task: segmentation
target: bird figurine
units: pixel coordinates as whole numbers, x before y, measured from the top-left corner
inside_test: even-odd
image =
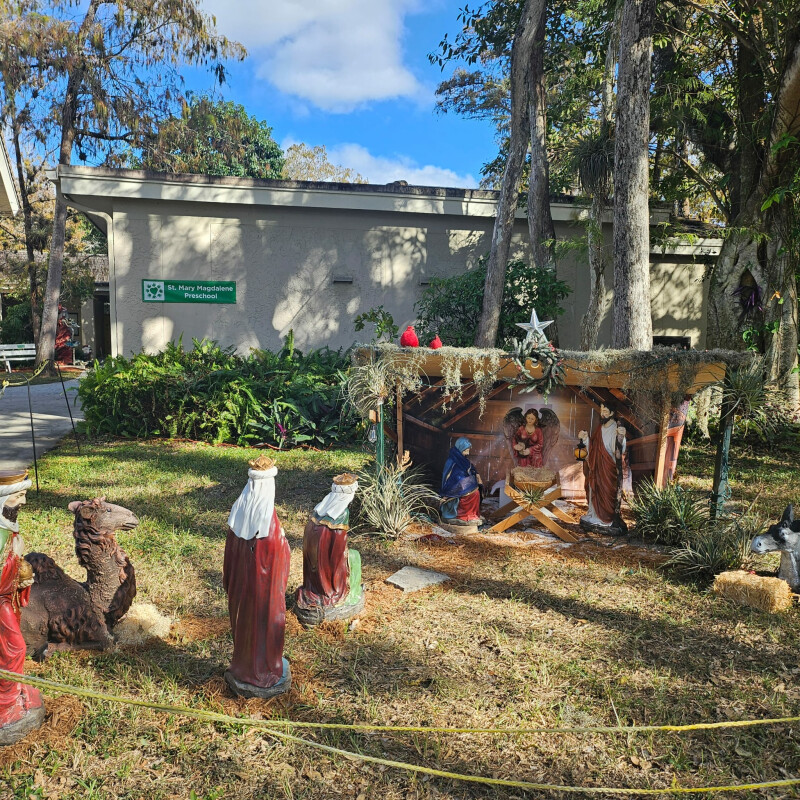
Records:
[[[419,347],[419,341],[413,326],[409,325],[402,334],[400,338],[400,345],[404,347]]]
[[[437,334],[431,342],[430,341],[429,348],[432,349],[437,349],[442,348],[443,344],[440,338]]]

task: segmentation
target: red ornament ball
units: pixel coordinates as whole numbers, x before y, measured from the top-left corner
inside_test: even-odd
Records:
[[[419,347],[419,341],[413,326],[409,325],[405,330],[400,337],[400,345],[404,347]]]
[[[437,334],[431,342],[430,341],[429,348],[432,349],[437,349],[442,348],[443,344],[440,338]]]

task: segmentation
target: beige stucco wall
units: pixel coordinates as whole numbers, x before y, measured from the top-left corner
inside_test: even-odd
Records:
[[[430,277],[456,275],[473,268],[489,248],[496,194],[482,191],[249,181],[198,176],[167,176],[81,167],[60,169],[57,179],[69,202],[82,210],[98,212],[109,226],[112,349],[117,353],[160,350],[170,340],[208,337],[246,353],[250,347],[278,348],[291,328],[298,348],[347,347],[370,332],[355,333],[353,317],[382,304],[401,327],[415,320],[414,307]],[[653,334],[690,336],[693,346],[704,346],[707,286],[703,279],[707,261],[718,251],[718,239],[651,253]],[[146,278],[186,280],[234,280],[237,284],[237,305],[143,303],[140,282]],[[559,276],[574,289],[558,322],[561,347],[579,346],[580,321],[589,301],[587,252],[577,249],[558,263]],[[552,206],[558,239],[583,237],[585,209],[566,203]],[[511,255],[527,255],[527,224],[521,211],[517,219]],[[600,345],[610,345],[612,269],[608,268],[607,312],[601,328]],[[611,225],[606,224],[606,241],[611,243]],[[448,331],[439,332],[446,344]]]

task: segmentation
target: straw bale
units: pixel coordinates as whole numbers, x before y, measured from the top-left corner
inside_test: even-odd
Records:
[[[713,592],[739,604],[769,612],[784,611],[792,605],[792,593],[788,583],[782,579],[771,577],[764,577],[741,570],[722,572],[716,576],[713,586]]]

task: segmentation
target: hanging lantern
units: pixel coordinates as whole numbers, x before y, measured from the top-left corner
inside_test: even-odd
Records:
[[[579,439],[578,443],[574,450],[575,457],[578,462],[584,462],[588,454],[587,446],[583,439]]]

